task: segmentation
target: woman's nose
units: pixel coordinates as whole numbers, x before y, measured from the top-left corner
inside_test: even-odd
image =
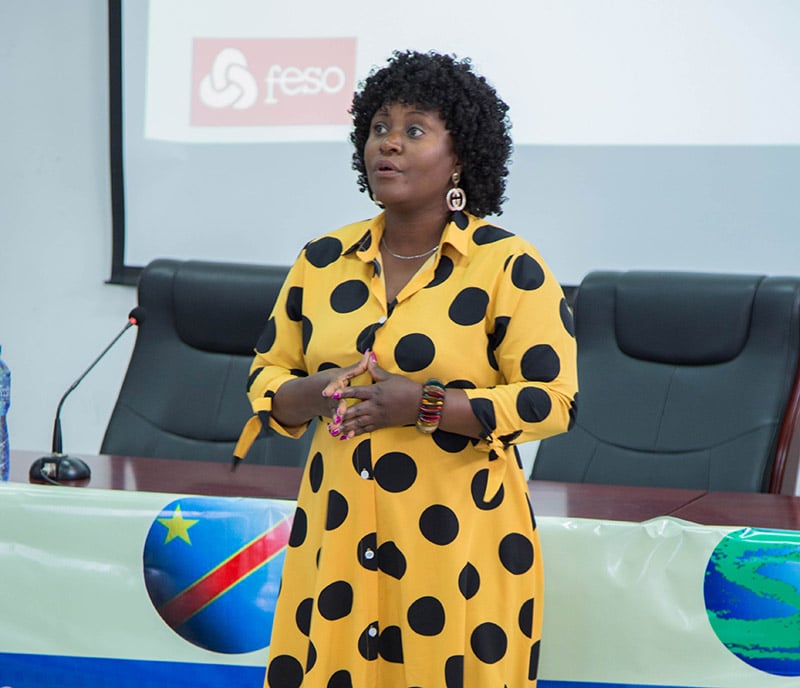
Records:
[[[399,132],[388,132],[382,139],[380,148],[382,152],[397,151],[402,147],[401,138]]]

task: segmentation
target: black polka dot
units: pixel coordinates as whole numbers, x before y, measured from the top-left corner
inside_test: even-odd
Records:
[[[373,472],[371,462],[371,443],[369,439],[365,439],[358,444],[355,448],[352,455],[352,461],[355,471],[361,476],[365,470],[370,478]]]
[[[410,488],[416,480],[417,472],[417,466],[410,455],[400,452],[390,452],[380,457],[374,466],[374,477],[382,489],[394,493],[402,492]]]
[[[343,524],[346,519],[349,509],[348,503],[346,499],[342,494],[335,490],[331,490],[328,494],[328,498],[325,529],[329,531],[337,528]]]
[[[263,366],[260,366],[251,371],[248,377],[246,388],[247,392],[249,392],[252,385],[255,380],[264,368]]]
[[[357,251],[367,251],[372,244],[373,239],[372,236],[372,230],[368,229],[362,237],[357,244]]]
[[[351,677],[349,672],[345,670],[339,670],[332,675],[327,684],[327,688],[353,688]]]
[[[467,215],[462,211],[458,210],[459,211],[453,211],[452,216],[452,220],[457,227],[462,230],[466,229],[469,224],[469,219]]]
[[[372,532],[364,536],[359,542],[357,546],[356,555],[359,562],[363,567],[369,570],[377,570],[378,559],[377,558],[377,540],[376,533]],[[367,553],[372,553],[371,558]]]
[[[307,535],[307,516],[304,510],[299,506],[295,508],[294,518],[288,544],[291,547],[299,547],[304,543]]]
[[[530,518],[531,525],[533,530],[536,530],[537,527],[536,520],[532,504],[529,498],[528,501],[528,507]]]
[[[338,285],[331,294],[330,303],[333,310],[338,313],[349,313],[356,310],[366,303],[369,295],[369,290],[367,285],[361,280],[348,280]]]
[[[380,324],[376,322],[369,325],[362,330],[357,337],[356,342],[356,348],[362,354],[369,349],[372,349],[375,341],[375,332],[380,326]]]
[[[309,470],[309,481],[312,492],[317,493],[321,486],[324,475],[324,464],[322,455],[320,452],[316,452],[310,461]]]
[[[500,441],[503,442],[504,446],[508,447],[522,434],[522,430],[517,430],[513,432],[499,437]]]
[[[490,225],[485,225],[476,229],[473,235],[473,241],[479,245],[484,245],[502,240],[514,236],[510,232],[498,227]]]
[[[499,489],[489,502],[484,501],[489,475],[489,470],[485,468],[477,471],[471,483],[471,492],[474,503],[480,510],[491,510],[499,507],[504,498],[504,486],[501,484]]]
[[[342,244],[338,239],[331,237],[324,237],[308,244],[305,249],[305,256],[309,263],[318,268],[323,268],[337,260],[340,256],[342,252]]]
[[[528,638],[532,637],[533,612],[534,610],[534,601],[532,598],[524,602],[520,609],[518,617],[519,628]]]
[[[402,579],[406,571],[407,567],[406,558],[393,541],[389,541],[381,545],[378,549],[378,565],[381,571],[389,575],[398,580]]]
[[[310,632],[311,619],[313,608],[313,598],[305,598],[297,607],[295,615],[295,620],[298,628],[303,635],[308,636]]]
[[[575,337],[575,330],[573,313],[566,300],[567,299],[562,299],[560,303],[560,315],[562,323],[565,329],[571,336]]]
[[[524,254],[517,257],[514,261],[512,266],[511,275],[512,282],[517,288],[528,291],[535,290],[542,286],[545,277],[544,272],[540,264],[533,258],[530,255]]]
[[[511,533],[502,538],[499,548],[499,554],[500,560],[504,567],[511,573],[516,575],[524,573],[530,569],[533,564],[534,558],[534,550],[531,541],[523,535],[518,533]]]
[[[267,322],[259,337],[256,344],[256,351],[260,353],[267,353],[272,347],[276,338],[276,326],[274,318],[270,317]]]
[[[445,664],[445,682],[446,688],[463,688],[464,668],[464,657],[460,655],[456,655],[448,658]]]
[[[307,353],[308,345],[311,339],[313,331],[313,326],[310,320],[304,316],[302,318],[302,348],[304,353]]]
[[[506,316],[495,317],[493,331],[488,335],[487,352],[487,356],[491,367],[495,370],[499,370],[499,366],[496,359],[495,351],[500,346],[506,335],[508,326],[510,322],[510,318]]]
[[[464,389],[475,389],[476,387],[475,383],[468,380],[459,379],[448,382],[446,385],[447,388]]]
[[[517,412],[521,419],[527,422],[540,422],[548,416],[552,407],[552,403],[550,397],[543,389],[536,387],[525,387],[520,390],[516,400],[516,406]]]
[[[288,291],[286,305],[286,313],[288,318],[293,321],[298,322],[302,319],[302,308],[303,288],[295,286],[290,288]]]
[[[524,378],[529,381],[549,382],[555,379],[560,372],[560,360],[556,352],[551,346],[542,344],[531,347],[523,354],[521,361],[521,371]]]
[[[484,318],[489,301],[489,295],[485,290],[475,287],[467,287],[461,291],[456,296],[451,303],[448,313],[451,320],[457,324],[465,326],[473,325],[479,322]]]
[[[378,648],[379,640],[377,635],[373,637],[369,633],[370,628],[377,627],[377,621],[375,621],[362,631],[358,640],[358,649],[361,656],[368,661],[376,660],[378,656]]]
[[[490,622],[487,622],[480,625],[472,632],[470,641],[473,652],[478,659],[483,662],[489,664],[493,664],[503,658],[507,649],[507,638],[505,633],[500,626]]]
[[[438,545],[445,545],[451,543],[458,536],[459,524],[456,514],[449,508],[443,505],[432,505],[424,510],[420,518],[419,525],[422,535],[429,541]]]
[[[536,680],[538,676],[538,672],[540,649],[540,641],[537,641],[531,648],[528,677],[530,681]]]
[[[316,663],[317,657],[317,652],[314,644],[309,639],[308,648],[306,662],[306,672],[308,672],[313,668]]]
[[[326,586],[321,592],[318,599],[317,604],[320,614],[325,618],[329,620],[334,620],[342,618],[346,616],[351,612],[353,600],[353,591],[351,586],[345,581],[337,581]]]
[[[434,443],[441,449],[449,453],[458,453],[466,448],[470,441],[467,436],[457,434],[437,429],[432,435]]]
[[[409,625],[413,631],[421,635],[428,636],[433,636],[441,633],[444,628],[445,622],[445,610],[441,603],[434,597],[430,596],[426,596],[418,599],[411,604],[408,610],[407,616]]]
[[[459,574],[458,585],[460,591],[464,598],[468,600],[476,595],[480,587],[480,576],[477,570],[471,563],[467,563]]]
[[[267,676],[267,683],[270,688],[299,688],[303,682],[304,674],[303,668],[299,661],[293,657],[288,655],[280,655],[275,657],[270,661]]]
[[[496,428],[496,420],[494,406],[492,402],[488,399],[482,398],[474,398],[470,400],[470,405],[472,410],[484,429],[485,436],[491,435]]]
[[[389,626],[380,633],[378,646],[380,656],[386,661],[393,663],[403,663],[403,653],[401,631],[398,626]]]
[[[575,396],[570,405],[569,414],[568,430],[571,430],[575,423],[577,419],[578,405],[578,393],[576,393]]]
[[[395,360],[399,368],[405,372],[417,372],[427,367],[433,362],[436,351],[433,341],[425,335],[420,333],[414,333],[403,336],[398,342],[395,348],[394,355]]]
[[[433,288],[445,282],[449,278],[453,271],[454,267],[453,261],[448,256],[442,256],[435,270],[433,279],[427,284],[425,288]]]

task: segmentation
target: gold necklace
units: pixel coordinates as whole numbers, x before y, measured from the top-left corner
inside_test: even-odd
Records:
[[[402,260],[414,260],[429,256],[437,250],[439,246],[438,244],[427,251],[416,255],[402,255],[394,253],[388,246],[385,240],[385,235],[383,235],[381,239],[381,244],[392,257]]]

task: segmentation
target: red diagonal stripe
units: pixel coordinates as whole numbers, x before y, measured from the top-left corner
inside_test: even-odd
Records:
[[[163,605],[159,610],[160,615],[172,628],[176,628],[194,615],[257,568],[265,563],[287,546],[290,532],[291,519],[284,519],[269,531],[245,546],[235,554]]]

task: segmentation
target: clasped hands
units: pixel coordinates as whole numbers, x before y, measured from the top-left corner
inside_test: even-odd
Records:
[[[390,373],[379,366],[374,352],[367,350],[359,362],[349,367],[340,369],[322,391],[322,396],[330,401],[331,420],[327,427],[332,436],[344,440],[385,427],[415,424],[421,389],[419,384],[404,376]],[[349,381],[367,372],[372,379],[372,384],[351,386]],[[348,404],[347,399],[355,399],[357,403]]]

